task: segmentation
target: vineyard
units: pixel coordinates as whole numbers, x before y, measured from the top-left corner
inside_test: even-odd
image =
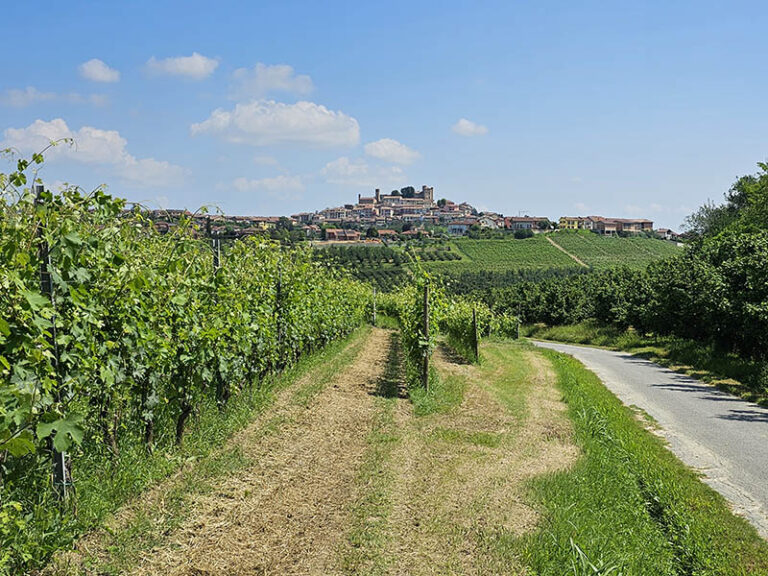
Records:
[[[456,242],[459,249],[469,259],[464,266],[496,271],[512,269],[536,269],[569,268],[576,266],[573,260],[550,244],[542,234],[533,237],[524,239],[494,240],[460,240]]]
[[[680,248],[673,243],[647,237],[605,237],[589,232],[572,233],[563,231],[550,236],[538,235],[524,239],[499,239],[485,240],[461,239],[428,243],[409,243],[404,246],[330,246],[316,251],[318,260],[329,262],[349,272],[357,278],[375,286],[381,291],[391,291],[411,280],[415,262],[436,277],[442,277],[453,292],[466,293],[478,289],[498,287],[523,281],[579,273],[585,270],[583,263],[591,269],[606,269],[618,266],[626,266],[639,269],[654,261],[667,258],[680,252]],[[549,242],[548,237],[553,239],[563,250]],[[578,261],[566,253],[572,254]]]
[[[285,249],[273,243],[252,239],[220,247],[184,221],[170,234],[160,236],[139,210],[126,210],[125,202],[96,191],[90,195],[73,188],[55,196],[36,185],[33,193],[25,186],[27,161],[19,161],[18,171],[5,180],[0,210],[0,450],[2,509],[0,516],[0,567],[9,568],[26,559],[43,559],[57,536],[55,527],[67,520],[76,502],[71,489],[82,478],[78,464],[100,455],[106,462],[119,459],[122,451],[142,444],[148,454],[182,444],[189,422],[202,407],[213,402],[222,411],[237,394],[248,393],[269,375],[284,369],[301,357],[350,332],[366,318],[370,307],[370,288],[314,262],[308,249]],[[50,504],[54,493],[62,505]]]
[[[370,287],[327,265],[334,254],[317,254],[308,248],[289,248],[255,237],[227,243],[183,219],[169,234],[160,234],[142,211],[97,190],[88,195],[73,187],[55,195],[38,185],[26,188],[28,161],[20,160],[16,172],[5,178],[0,212],[0,494],[2,498],[0,574],[38,563],[99,518],[76,514],[78,502],[91,495],[76,493],[77,485],[87,485],[96,468],[112,468],[122,475],[121,457],[135,466],[144,457],[177,453],[192,423],[212,407],[225,417],[229,405],[254,396],[265,381],[333,341],[346,336],[371,317],[374,294]],[[437,283],[425,301],[420,292],[430,281],[427,276],[418,286],[411,281],[381,301],[380,308],[398,318],[415,388],[436,377],[428,362],[440,333],[471,361],[477,361],[480,333],[516,333],[518,323],[511,318],[492,319],[489,308],[466,301],[449,301]],[[399,268],[412,253],[361,249],[354,254],[358,264]],[[454,259],[449,249],[420,250],[424,259]],[[418,378],[419,367],[424,367],[426,379]]]
[[[519,343],[520,316],[557,322],[590,317],[621,323],[636,315],[631,289],[642,273],[628,268],[590,272],[545,239],[463,242],[385,247],[327,248],[288,247],[260,238],[226,239],[183,219],[166,234],[159,234],[144,212],[98,190],[88,195],[73,187],[55,195],[27,179],[28,162],[21,160],[15,173],[3,178],[0,225],[0,574],[37,573],[90,574],[161,573],[254,573],[266,566],[274,573],[386,573],[385,566],[400,566],[400,573],[420,573],[427,546],[437,546],[438,557],[429,559],[451,574],[457,561],[456,534],[473,542],[471,557],[462,552],[462,561],[500,573],[519,573],[526,566],[557,570],[569,558],[590,567],[598,546],[612,555],[607,568],[645,563],[636,546],[614,536],[616,524],[656,535],[653,561],[661,565],[677,558],[662,529],[646,517],[642,482],[616,482],[630,452],[612,456],[613,443],[581,451],[595,436],[591,417],[567,416],[557,384],[562,366]],[[673,526],[698,559],[717,556],[719,565],[732,567],[748,557],[763,566],[768,556],[757,537],[681,468],[663,469],[714,510],[715,517],[691,515]],[[487,260],[473,275],[488,282],[485,291],[457,290],[454,277],[434,271],[453,265],[472,265]],[[589,487],[601,482],[617,497],[636,492],[630,512],[594,504]],[[364,270],[398,270],[400,284],[382,292],[361,280]],[[567,475],[547,500],[528,503],[531,486],[541,486],[552,470]],[[478,520],[478,509],[514,546],[461,528]],[[592,390],[573,384],[568,403],[590,402],[608,392],[597,382]],[[616,410],[610,425],[656,441],[634,419]],[[660,288],[672,269],[688,270],[685,259],[656,263]],[[547,509],[559,498],[572,503],[579,517],[559,515],[564,506]],[[532,504],[547,513],[548,530],[537,529]],[[688,508],[687,499],[663,504],[679,515]],[[568,469],[575,460],[597,461],[597,466]],[[649,462],[656,467],[666,453],[661,444]],[[637,474],[655,473],[645,455]],[[587,260],[600,238],[580,249]],[[721,530],[717,543],[698,536]],[[491,289],[498,279],[511,281],[507,288]],[[578,547],[570,535],[581,525]],[[570,420],[585,431],[572,434]]]
[[[553,240],[564,249],[595,269],[603,269],[623,265],[638,269],[642,268],[654,261],[673,256],[680,253],[679,247],[674,243],[653,238],[635,237],[624,238],[608,236],[603,236],[590,232],[560,231],[553,236]]]

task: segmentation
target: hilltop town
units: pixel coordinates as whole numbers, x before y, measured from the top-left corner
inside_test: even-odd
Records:
[[[604,235],[625,235],[648,234],[670,240],[677,240],[679,235],[668,229],[654,229],[652,220],[594,216],[562,216],[555,222],[544,216],[505,216],[497,212],[479,211],[467,202],[458,203],[444,198],[435,201],[434,188],[425,185],[418,190],[411,186],[385,193],[376,188],[372,197],[358,194],[357,202],[310,212],[300,212],[289,217],[261,216],[236,216],[196,214],[180,210],[156,210],[149,213],[160,231],[169,231],[182,216],[189,218],[210,234],[219,235],[245,236],[279,230],[299,231],[304,238],[332,241],[359,241],[365,237],[381,239],[447,235],[459,236],[496,231],[513,233],[518,238],[557,229],[574,230],[587,230]]]

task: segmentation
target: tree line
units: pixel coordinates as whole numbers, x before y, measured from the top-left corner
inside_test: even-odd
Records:
[[[756,174],[740,178],[725,195],[725,201],[719,205],[708,203],[687,219],[691,241],[680,255],[652,263],[644,270],[616,269],[549,279],[538,282],[523,281],[511,286],[481,290],[476,293],[496,310],[520,314],[526,323],[568,324],[590,319],[624,328],[631,326],[641,331],[692,339],[711,344],[721,350],[760,360],[768,359],[768,164],[760,164]]]

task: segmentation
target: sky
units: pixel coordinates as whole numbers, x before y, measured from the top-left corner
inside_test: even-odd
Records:
[[[53,189],[69,182],[90,190],[105,183],[111,193],[148,206],[196,209],[204,204],[229,214],[285,215],[353,202],[359,195],[409,186],[435,186],[435,195],[507,215],[595,215],[651,218],[661,226],[678,229],[685,216],[709,199],[718,201],[738,176],[755,172],[757,162],[768,160],[768,6],[763,2],[658,1],[638,2],[458,2],[214,1],[68,2],[4,2],[0,27],[5,51],[0,76],[0,146],[27,156],[44,148],[51,139],[72,138],[75,142],[50,148],[39,176]],[[12,166],[2,159],[0,172]]]

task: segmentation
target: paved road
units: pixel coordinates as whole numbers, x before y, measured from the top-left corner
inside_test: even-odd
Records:
[[[768,538],[768,411],[754,404],[746,402],[692,378],[673,372],[656,364],[626,353],[550,342],[534,342],[539,346],[570,354],[599,376],[606,386],[626,404],[638,406],[652,416],[660,425],[672,451],[686,464],[704,473],[705,481],[730,501],[735,511],[749,519],[756,527],[763,537]]]

